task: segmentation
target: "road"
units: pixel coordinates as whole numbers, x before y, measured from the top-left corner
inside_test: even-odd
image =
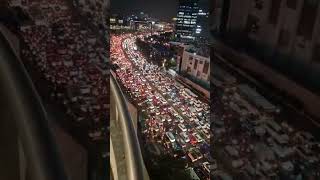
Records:
[[[215,63],[217,63],[223,67],[234,75],[236,75],[237,79],[241,82],[247,83],[254,87],[258,89],[259,92],[275,103],[281,106],[281,112],[280,116],[293,125],[297,128],[303,130],[311,131],[319,140],[320,138],[320,134],[318,130],[320,123],[316,120],[310,117],[298,108],[288,102],[288,100],[281,96],[277,91],[258,81],[252,77],[242,70],[236,67],[225,59],[217,54],[216,55],[217,57]],[[303,123],[300,121],[303,120]]]
[[[163,148],[165,152],[175,156],[177,152],[174,147],[180,146],[187,161],[189,166],[197,168],[201,171],[202,163],[208,161],[200,151],[200,147],[205,144],[209,145],[209,139],[202,134],[209,128],[209,119],[202,117],[209,113],[209,107],[208,103],[201,101],[201,98],[197,96],[194,97],[188,94],[187,87],[180,84],[172,77],[167,74],[158,66],[150,63],[137,49],[135,42],[138,35],[121,35],[119,36],[113,36],[111,42],[111,62],[119,67],[116,71],[117,79],[120,83],[123,90],[138,107],[136,107],[147,115],[145,122],[146,130],[143,135],[145,136],[148,142],[155,142]],[[195,143],[186,142],[181,144],[180,132],[185,132],[190,139],[196,139]],[[190,162],[188,155],[189,152],[194,152],[199,151],[199,159],[194,162]],[[170,142],[166,135],[167,132],[172,132],[176,141]],[[186,130],[184,130],[178,125],[186,127]],[[206,122],[208,126],[205,126]],[[200,124],[203,124],[201,128]],[[200,139],[202,135],[202,140]]]

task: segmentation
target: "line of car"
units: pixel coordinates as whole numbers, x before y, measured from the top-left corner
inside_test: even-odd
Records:
[[[204,152],[200,150],[202,146],[209,146],[208,144],[210,139],[209,108],[208,104],[198,99],[194,94],[190,94],[185,87],[178,83],[163,70],[156,65],[150,64],[140,53],[137,49],[135,42],[136,37],[132,35],[122,35],[120,36],[112,36],[111,40],[115,47],[111,47],[115,52],[111,57],[111,62],[118,65],[119,68],[116,71],[117,77],[123,86],[126,93],[130,98],[146,116],[144,127],[144,133],[149,134],[152,138],[161,140],[155,142],[160,142],[165,148],[175,156],[180,153],[180,158],[189,159],[193,167],[200,167],[208,179],[209,174],[205,167],[211,164],[209,152],[209,148],[205,148]]]

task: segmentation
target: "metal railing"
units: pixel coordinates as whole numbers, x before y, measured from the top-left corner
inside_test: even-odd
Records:
[[[7,119],[2,117],[0,121],[6,121],[13,124],[14,129],[8,131],[8,135],[15,133],[13,137],[17,137],[17,144],[15,148],[23,152],[16,154],[18,161],[25,164],[22,171],[19,164],[12,172],[20,175],[20,179],[31,180],[68,180],[54,140],[49,124],[47,114],[39,96],[22,62],[15,54],[12,48],[2,33],[0,33],[0,84],[1,82],[0,95],[1,105],[0,114],[9,114],[6,112],[13,112]],[[110,121],[116,120],[119,124],[123,142],[123,149],[125,158],[126,180],[150,180],[144,164],[136,132],[128,110],[124,96],[120,88],[113,75],[111,75],[110,85],[111,95],[111,112],[115,112],[116,118]],[[114,172],[112,174],[115,180],[119,179]],[[3,159],[6,154],[0,154],[0,159]],[[6,176],[1,176],[4,171],[0,171],[0,178]],[[0,167],[4,164],[0,162]],[[0,127],[2,131],[4,127]],[[19,160],[24,158],[24,161]],[[7,137],[3,137],[5,140]]]
[[[125,175],[126,180],[149,180],[149,177],[145,167],[140,148],[137,135],[126,104],[126,101],[118,83],[115,78],[115,75],[111,71],[110,82],[111,98],[110,102],[111,106],[111,120],[110,124],[114,123],[118,123],[121,129],[113,129],[112,124],[110,129],[111,135],[116,132],[114,131],[121,131],[122,136],[121,139],[123,143],[121,148],[123,148],[124,153],[124,157],[126,172],[126,177]],[[119,167],[114,167],[116,163],[112,160],[116,153],[121,152],[114,147],[110,147],[111,152],[110,157],[111,164],[114,164],[113,167],[111,166],[113,172],[114,179],[117,180],[117,179],[122,180],[122,178],[117,178],[121,176],[116,177],[117,172],[112,168],[117,168]]]
[[[53,136],[49,127],[48,118],[39,96],[23,64],[14,52],[7,39],[6,36],[0,33],[0,74],[1,92],[0,96],[1,106],[0,112],[2,116],[1,121],[12,125],[10,129],[4,129],[7,127],[0,127],[1,132],[5,131],[8,132],[4,138],[2,134],[1,139],[7,141],[15,141],[20,142],[13,146],[12,145],[12,150],[21,153],[11,153],[7,151],[11,157],[7,158],[8,154],[0,154],[1,167],[7,165],[3,165],[3,158],[11,159],[9,158],[18,159],[17,163],[9,168],[1,169],[0,172],[0,177],[9,177],[7,173],[15,173],[19,175],[19,179],[32,180],[65,180],[67,179]],[[1,147],[6,147],[2,143]]]

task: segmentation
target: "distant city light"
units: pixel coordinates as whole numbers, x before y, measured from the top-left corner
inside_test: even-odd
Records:
[[[203,12],[200,13],[199,11],[198,15],[205,16],[208,14]]]

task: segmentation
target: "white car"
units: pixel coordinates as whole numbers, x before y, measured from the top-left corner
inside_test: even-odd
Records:
[[[185,142],[190,142],[189,136],[185,133],[187,132],[181,132],[180,135],[182,137]]]
[[[197,140],[197,142],[203,142],[203,138],[197,133],[193,133],[193,135]]]
[[[187,130],[187,129],[184,124],[178,124],[178,127],[184,132],[188,131]]]

